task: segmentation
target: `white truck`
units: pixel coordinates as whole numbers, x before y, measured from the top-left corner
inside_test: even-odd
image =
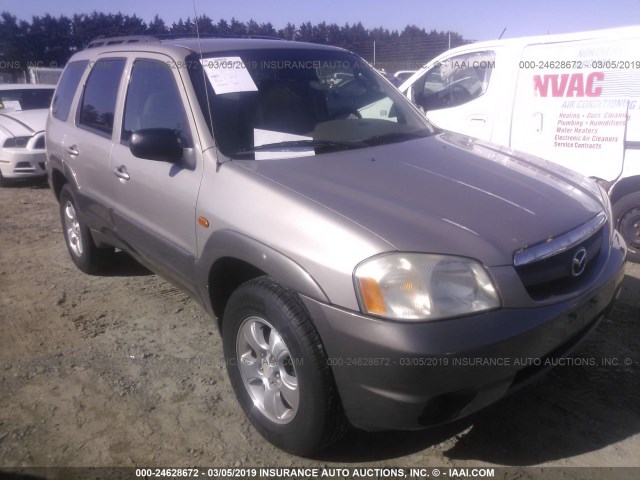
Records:
[[[629,246],[629,260],[640,261],[640,26],[597,31],[480,42],[452,49],[435,58],[408,79],[399,87],[426,115],[437,126],[541,157],[593,178],[606,188],[612,201],[616,224]]]

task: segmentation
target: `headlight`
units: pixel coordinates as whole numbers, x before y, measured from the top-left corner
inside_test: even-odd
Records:
[[[393,253],[372,258],[360,264],[355,271],[355,280],[358,297],[363,313],[398,320],[432,320],[494,309],[500,306],[500,299],[491,279],[483,266],[477,261],[462,257],[428,254],[406,253]]]
[[[3,147],[6,148],[24,148],[28,145],[27,144],[31,137],[27,136],[22,136],[24,137],[14,137],[7,139],[4,143]]]

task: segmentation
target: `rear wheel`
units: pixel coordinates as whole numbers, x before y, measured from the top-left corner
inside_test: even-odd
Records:
[[[114,248],[98,248],[95,244],[87,227],[80,218],[76,201],[73,192],[68,184],[62,188],[59,201],[60,203],[60,213],[63,233],[68,250],[73,261],[80,270],[86,273],[97,273],[104,267],[114,252]]]
[[[308,315],[294,294],[267,277],[260,277],[241,285],[232,295],[225,310],[222,329],[227,370],[236,395],[245,413],[256,429],[269,441],[287,452],[303,456],[312,454],[338,440],[344,432],[346,424],[322,343]]]
[[[613,209],[614,216],[616,220],[616,226],[627,244],[628,250],[627,259],[640,264],[640,192],[636,192],[625,196],[620,199],[614,204]]]

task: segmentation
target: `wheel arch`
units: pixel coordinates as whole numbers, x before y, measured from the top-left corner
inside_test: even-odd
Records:
[[[226,305],[233,291],[243,283],[259,276],[268,275],[278,283],[296,292],[324,302],[330,301],[320,286],[304,268],[295,261],[262,242],[232,230],[220,230],[213,233],[208,240],[198,261],[197,274],[200,278],[198,283],[203,289],[201,295],[211,313],[215,315],[220,326]]]
[[[59,201],[61,192],[63,187],[68,181],[63,173],[57,168],[52,168],[50,176],[51,182],[51,186],[53,190],[56,199]]]
[[[624,178],[615,184],[609,193],[610,198],[613,205],[622,198],[627,195],[636,192],[640,192],[640,176],[632,176]]]
[[[51,156],[49,159],[49,172],[48,174],[50,183],[56,199],[59,200],[62,189],[65,184],[69,183],[74,192],[77,192],[78,186],[74,175],[66,163],[56,156]]]

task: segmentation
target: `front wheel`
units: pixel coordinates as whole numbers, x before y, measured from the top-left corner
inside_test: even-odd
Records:
[[[62,188],[59,200],[61,222],[66,245],[72,260],[80,270],[86,273],[96,273],[102,270],[115,250],[112,248],[98,248],[95,244],[88,228],[80,218],[76,201],[71,187],[67,184]]]
[[[616,220],[616,227],[626,242],[628,249],[627,259],[636,263],[640,263],[640,192],[636,192],[627,195],[618,200],[613,206],[613,213]]]
[[[344,432],[346,424],[323,346],[310,318],[294,294],[267,277],[260,277],[241,285],[232,295],[225,310],[222,329],[227,370],[236,395],[245,413],[259,433],[276,446],[290,453],[303,456],[310,455],[338,440]]]

